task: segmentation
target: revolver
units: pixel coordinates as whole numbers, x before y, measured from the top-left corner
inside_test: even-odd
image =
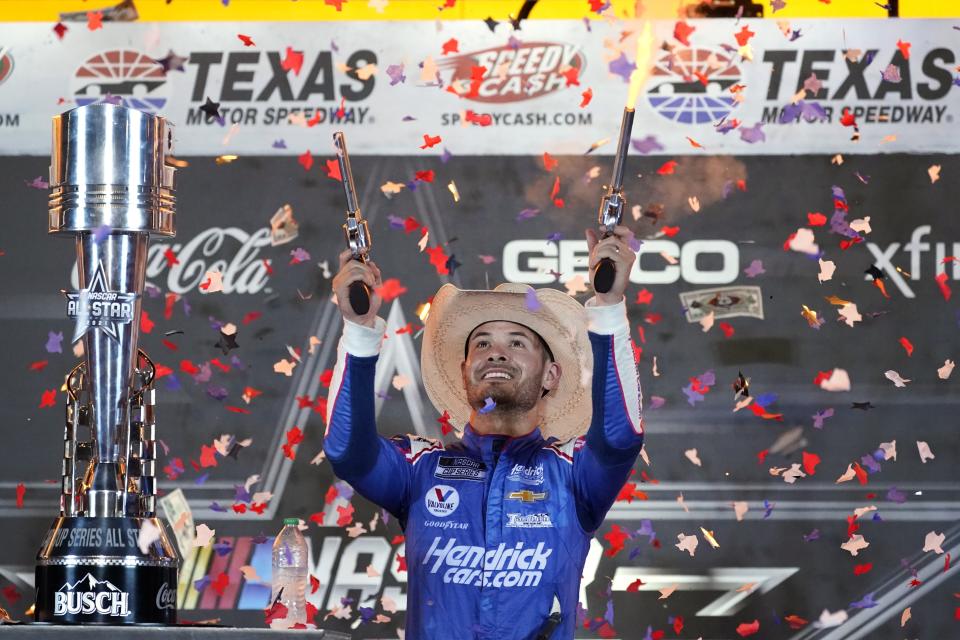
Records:
[[[333,134],[333,138],[343,187],[346,199],[346,222],[342,226],[348,246],[352,252],[354,261],[366,262],[372,245],[372,241],[367,222],[361,215],[344,134],[341,130]],[[357,315],[364,315],[369,311],[371,291],[368,285],[361,281],[354,281],[349,288],[349,303]]]
[[[598,214],[598,222],[603,230],[603,239],[613,234],[614,229],[621,221],[626,202],[623,192],[623,181],[626,159],[635,113],[634,108],[626,107],[624,111],[622,120],[618,145],[615,158],[611,183],[606,187],[607,191],[601,201]],[[599,293],[608,293],[612,287],[616,273],[615,264],[608,258],[602,258],[595,267],[592,277],[593,289]]]

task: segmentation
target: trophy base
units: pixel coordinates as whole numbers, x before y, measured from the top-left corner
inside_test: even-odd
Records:
[[[37,559],[35,621],[55,624],[146,625],[174,625],[177,620],[176,600],[179,558],[162,521],[157,518],[117,517],[59,517],[48,533]],[[139,548],[138,537],[144,521],[150,521],[160,533],[143,554]]]

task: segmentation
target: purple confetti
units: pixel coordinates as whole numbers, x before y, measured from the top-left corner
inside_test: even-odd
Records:
[[[540,213],[540,209],[531,208],[522,210],[517,216],[515,220],[520,221],[530,219],[536,216]]]
[[[28,187],[43,190],[49,189],[49,183],[42,178],[42,176],[38,176],[31,181],[24,181]]]
[[[309,261],[311,258],[310,254],[306,250],[300,247],[294,249],[290,251],[291,257],[291,262],[294,263]]]
[[[213,545],[213,548],[217,555],[221,557],[228,555],[233,549],[232,544],[228,541],[221,541],[223,542],[218,542]]]
[[[452,157],[452,153],[444,146],[440,159],[443,164],[446,164]]]
[[[861,600],[854,602],[849,605],[851,608],[860,609],[864,609],[876,607],[878,603],[874,599],[873,593],[867,593]]]
[[[352,499],[354,495],[354,490],[347,482],[340,480],[336,482],[335,481],[334,485],[340,497],[348,501]]]
[[[895,487],[891,487],[888,491],[886,495],[886,499],[897,504],[902,504],[906,502],[907,498],[905,493],[899,490]]]
[[[194,587],[197,592],[202,592],[213,582],[209,576],[205,576],[198,580],[194,581]]]
[[[226,513],[228,510],[224,507],[220,505],[215,501],[213,501],[210,505],[210,509],[214,511],[219,512]]]
[[[754,259],[747,268],[744,269],[744,274],[749,278],[754,278],[760,275],[765,273],[763,265],[762,260]]]
[[[182,387],[179,380],[175,374],[171,374],[166,377],[165,389],[169,391],[180,391]]]
[[[833,416],[834,414],[834,408],[829,408],[818,412],[812,416],[814,420],[813,428],[822,429],[824,425],[825,420]]]
[[[682,388],[683,393],[687,396],[687,400],[690,405],[694,407],[697,402],[701,402],[704,400],[704,396],[698,392],[693,390],[693,386],[692,383]]]
[[[211,368],[209,363],[205,363],[199,367],[200,371],[192,377],[197,384],[206,383],[210,381],[212,374]]]
[[[385,71],[390,79],[390,86],[405,82],[406,78],[404,74],[404,66],[402,63],[398,65],[389,65]]]
[[[246,503],[250,503],[252,499],[251,493],[246,489],[244,485],[234,485],[235,490],[234,501],[235,503],[242,502]]]
[[[758,121],[753,127],[745,127],[740,129],[740,134],[741,140],[751,144],[758,142],[765,141],[765,133],[762,131],[763,123]]]
[[[110,235],[112,229],[109,225],[103,224],[94,229],[93,236],[96,244],[100,244],[106,237]]]
[[[610,62],[608,68],[610,73],[621,76],[624,82],[629,82],[631,73],[636,69],[636,65],[628,60],[625,54],[623,52],[617,59]]]
[[[47,353],[62,353],[62,348],[63,332],[52,332],[52,331],[48,333],[48,339],[45,346]]]
[[[528,288],[525,294],[525,298],[526,308],[530,311],[535,312],[541,310],[541,305],[537,297],[536,292],[533,288]]]
[[[272,144],[272,148],[277,149],[287,149],[287,145],[283,139],[276,139]]]
[[[655,396],[651,396],[650,401],[647,408],[653,410],[658,409],[666,404],[666,399],[660,396]]]
[[[808,542],[820,539],[820,534],[819,529],[814,528],[809,534],[804,534],[803,537],[804,542]]]
[[[212,398],[218,400],[223,400],[229,395],[226,388],[215,384],[209,384],[205,392]]]
[[[496,406],[496,402],[490,397],[485,398],[485,403],[483,407],[478,410],[478,414],[484,415],[489,414]]]
[[[664,148],[653,135],[648,135],[647,137],[641,140],[631,140],[631,145],[633,149],[642,154],[648,154],[657,151],[663,151]]]
[[[882,72],[881,74],[884,81],[892,83],[898,83],[902,80],[899,67],[894,64],[889,64]]]
[[[209,473],[205,473],[200,476],[196,478],[195,483],[197,485],[203,485],[207,480],[209,476]]]

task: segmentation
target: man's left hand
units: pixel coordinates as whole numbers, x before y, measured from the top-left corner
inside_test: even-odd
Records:
[[[617,304],[623,300],[626,288],[636,255],[630,245],[634,240],[634,233],[624,225],[619,225],[614,228],[613,235],[601,239],[603,232],[602,227],[599,232],[588,228],[585,233],[588,245],[589,255],[588,265],[591,278],[597,263],[603,258],[608,258],[613,261],[616,271],[616,276],[609,292],[595,294],[599,306]]]

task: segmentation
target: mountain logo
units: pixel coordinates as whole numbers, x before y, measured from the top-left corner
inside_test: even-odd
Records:
[[[75,615],[91,615],[95,614],[121,618],[130,615],[129,604],[129,594],[121,590],[107,580],[99,580],[89,573],[74,584],[65,583],[55,594],[54,611],[54,616]]]

